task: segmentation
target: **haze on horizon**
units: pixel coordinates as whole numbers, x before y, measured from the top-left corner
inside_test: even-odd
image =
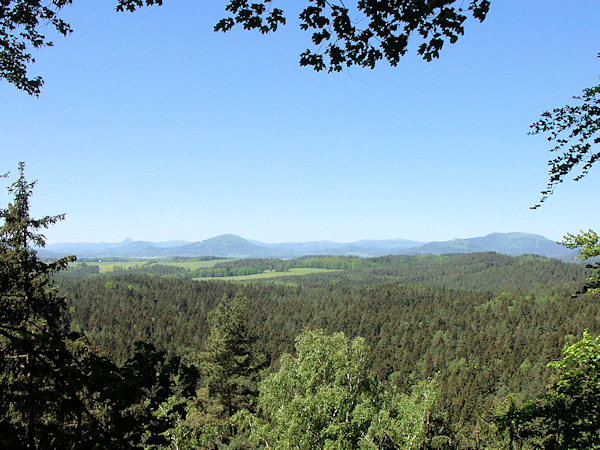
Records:
[[[410,53],[394,69],[382,65],[374,71],[353,68],[340,74],[316,73],[298,66],[298,54],[306,48],[308,35],[298,31],[294,21],[270,37],[242,31],[224,34],[212,33],[212,27],[222,15],[224,4],[205,5],[188,0],[127,14],[116,14],[111,3],[77,2],[65,10],[75,32],[68,38],[56,38],[54,47],[37,52],[33,69],[47,80],[39,99],[31,98],[6,83],[0,83],[0,97],[8,107],[0,109],[0,172],[15,171],[19,160],[27,163],[26,177],[39,180],[32,203],[33,215],[67,213],[66,220],[47,231],[48,242],[117,242],[127,238],[157,242],[178,239],[197,242],[226,232],[269,243],[325,240],[348,242],[364,239],[400,239],[438,241],[514,231],[539,234],[557,241],[566,233],[598,226],[600,213],[590,205],[600,187],[597,167],[582,182],[564,182],[540,209],[531,211],[547,181],[548,144],[542,136],[527,136],[528,127],[545,110],[566,104],[584,88],[596,84],[600,70],[598,25],[600,10],[594,1],[502,2],[494,2],[485,23],[468,22],[464,36],[441,52],[441,59],[427,64]]]
[[[523,232],[517,231],[511,231],[507,232],[493,232],[478,236],[456,236],[446,240],[430,239],[420,241],[401,237],[375,238],[366,237],[349,241],[336,241],[332,239],[313,239],[302,241],[272,241],[255,239],[251,237],[240,235],[233,233],[222,233],[218,235],[210,236],[192,240],[174,238],[157,241],[142,239],[136,239],[135,237],[127,236],[116,241],[77,241],[48,242],[48,245],[65,244],[78,244],[82,243],[99,244],[115,244],[127,242],[146,242],[154,244],[159,244],[172,243],[176,246],[182,243],[190,243],[201,242],[221,237],[228,236],[239,237],[247,241],[265,244],[298,244],[312,242],[330,242],[338,244],[348,244],[363,241],[399,241],[414,242],[416,246],[425,243],[450,241],[457,239],[462,240],[467,239],[484,237],[493,234],[518,234]],[[547,237],[536,233],[522,233],[525,234],[537,235],[548,238]]]

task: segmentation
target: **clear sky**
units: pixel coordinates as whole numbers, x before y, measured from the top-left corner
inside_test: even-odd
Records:
[[[75,31],[69,38],[56,38],[54,47],[37,52],[33,72],[42,74],[46,82],[40,98],[33,98],[0,81],[0,172],[14,171],[20,159],[27,162],[27,177],[38,180],[33,202],[34,215],[67,213],[66,220],[47,232],[48,242],[186,239],[196,241],[227,232],[267,242],[401,238],[428,241],[512,231],[534,232],[556,240],[566,233],[599,226],[600,167],[595,167],[583,181],[563,183],[541,209],[531,211],[547,181],[548,142],[541,136],[527,136],[528,127],[544,110],[569,103],[572,96],[597,83],[600,72],[600,6],[596,0],[495,0],[484,24],[470,20],[458,43],[444,48],[440,59],[427,64],[412,52],[394,69],[383,63],[373,71],[355,68],[336,74],[318,73],[298,66],[298,56],[309,44],[309,35],[298,30],[292,9],[287,10],[288,26],[269,37],[241,30],[224,34],[211,31],[226,3],[166,0],[164,6],[128,14],[114,13],[114,2],[77,0],[63,12]]]

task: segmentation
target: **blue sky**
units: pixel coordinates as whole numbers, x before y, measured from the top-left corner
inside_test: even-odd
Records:
[[[309,44],[309,36],[297,29],[294,10],[288,10],[289,25],[269,37],[250,32],[213,33],[212,27],[223,14],[224,2],[168,1],[160,8],[146,8],[134,14],[117,14],[112,3],[77,1],[63,12],[75,31],[69,38],[55,38],[55,47],[38,51],[33,70],[47,81],[39,98],[32,98],[1,81],[0,86],[0,171],[15,170],[18,161],[27,161],[27,177],[39,180],[32,204],[35,215],[67,213],[67,219],[47,232],[48,242],[186,239],[196,241],[227,232],[267,242],[401,238],[428,241],[512,231],[537,232],[553,239],[580,229],[598,228],[600,213],[595,206],[600,186],[599,166],[580,182],[565,182],[540,210],[531,211],[547,181],[548,142],[541,136],[527,136],[528,127],[544,110],[567,103],[584,88],[599,82],[600,12],[597,1],[494,1],[485,23],[468,22],[465,36],[443,50],[441,59],[427,64],[412,52],[394,69],[383,63],[374,71],[352,68],[339,74],[316,73],[298,65],[298,56]]]

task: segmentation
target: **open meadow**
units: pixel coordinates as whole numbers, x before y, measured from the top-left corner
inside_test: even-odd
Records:
[[[318,273],[338,272],[340,270],[321,268],[293,268],[288,271],[280,272],[273,271],[271,270],[256,274],[235,276],[217,277],[198,277],[193,280],[200,280],[204,281],[209,280],[234,281],[245,281],[262,280],[274,278],[293,276],[300,276]]]

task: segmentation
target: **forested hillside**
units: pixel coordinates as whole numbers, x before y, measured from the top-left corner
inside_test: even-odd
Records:
[[[294,338],[305,329],[322,329],[329,333],[342,331],[349,337],[362,336],[371,349],[372,369],[384,380],[394,373],[400,388],[407,389],[417,380],[438,377],[440,418],[443,428],[460,426],[473,433],[478,421],[490,420],[490,412],[508,396],[523,400],[539,394],[548,383],[550,371],[546,363],[559,358],[564,343],[573,343],[587,327],[594,334],[600,332],[600,304],[585,297],[570,298],[586,275],[585,267],[537,257],[511,257],[488,253],[482,254],[407,257],[401,256],[370,259],[331,257],[303,258],[286,262],[290,266],[341,268],[340,272],[300,277],[279,278],[280,282],[242,283],[196,281],[134,273],[122,273],[74,277],[76,271],[58,278],[59,286],[69,300],[72,327],[87,334],[102,352],[121,363],[130,356],[135,340],[152,341],[157,347],[193,360],[203,346],[209,332],[208,316],[222,298],[244,297],[248,300],[247,324],[249,332],[257,338],[253,347],[274,364],[283,352],[293,352]],[[260,260],[223,263],[232,267],[259,265]]]
[[[307,256],[288,260],[269,258],[240,259],[236,260],[224,259],[173,258],[169,260],[111,259],[102,263],[102,273],[98,261],[87,261],[70,265],[68,271],[61,273],[62,277],[85,278],[97,274],[115,274],[132,273],[158,275],[186,279],[220,278],[227,279],[255,274],[264,274],[267,279],[270,273],[281,273],[278,277],[282,281],[281,275],[295,276],[293,269],[324,269],[338,272],[325,274],[321,278],[326,280],[345,279],[359,280],[368,282],[397,281],[473,290],[525,290],[529,292],[538,288],[544,291],[552,290],[557,285],[577,286],[591,272],[580,264],[568,264],[555,260],[532,255],[513,257],[489,252],[483,253],[443,255],[393,256],[370,258],[332,256]],[[313,275],[301,279],[304,285],[320,278]]]

